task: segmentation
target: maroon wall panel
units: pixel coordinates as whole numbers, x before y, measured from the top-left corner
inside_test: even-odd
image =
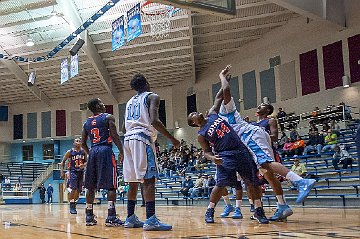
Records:
[[[105,105],[106,111],[106,113],[113,114],[113,105]]]
[[[66,136],[66,111],[64,110],[56,110],[56,136]]]
[[[350,74],[351,82],[359,82],[360,80],[360,64],[358,64],[358,62],[360,59],[360,34],[359,34],[352,37],[348,38],[349,58]]]
[[[344,65],[343,60],[342,45],[342,41],[340,41],[324,46],[323,47],[323,59],[324,69],[325,85],[326,89],[331,89],[337,87],[342,86],[342,76],[344,76]]]
[[[311,94],[312,93],[319,92],[320,90],[319,82],[318,65],[317,53],[316,49],[302,54],[300,54],[300,72],[301,76],[302,94],[303,95]]]

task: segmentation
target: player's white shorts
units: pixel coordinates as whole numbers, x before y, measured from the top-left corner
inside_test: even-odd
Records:
[[[260,127],[252,125],[243,120],[240,115],[236,108],[233,98],[231,100],[227,105],[222,104],[220,108],[219,116],[226,120],[231,125],[234,130],[238,135],[243,143],[247,146],[254,159],[255,163],[259,166],[266,162],[270,162],[274,161],[274,154],[271,145],[271,139],[268,133]]]
[[[150,137],[142,133],[138,133],[136,134],[126,135],[124,141],[124,159],[123,166],[124,182],[142,182],[146,179],[154,178],[158,178],[158,166],[155,151],[155,146],[152,142]]]

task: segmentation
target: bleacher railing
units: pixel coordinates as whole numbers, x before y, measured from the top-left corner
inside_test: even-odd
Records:
[[[54,169],[54,164],[50,164],[49,167],[48,166],[44,172],[43,172],[33,181],[32,186],[31,193],[34,193],[36,191],[40,184],[44,182],[45,180],[49,178],[49,177],[52,173]]]
[[[32,193],[30,190],[23,190],[19,191],[11,190],[3,190],[2,193],[2,199],[29,199],[31,197]]]

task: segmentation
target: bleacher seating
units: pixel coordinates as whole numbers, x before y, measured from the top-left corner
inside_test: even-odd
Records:
[[[49,166],[49,163],[23,163],[10,162],[6,163],[0,163],[0,173],[4,176],[6,176],[10,178],[11,182],[11,186],[14,187],[15,183],[16,183],[20,182],[22,186],[22,191],[29,191],[31,190],[33,181]]]

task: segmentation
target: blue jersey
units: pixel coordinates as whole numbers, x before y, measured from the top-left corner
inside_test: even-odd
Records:
[[[110,114],[104,113],[103,113],[98,115],[89,117],[85,123],[84,128],[88,135],[90,136],[91,146],[106,145],[112,146],[112,139],[110,135],[110,132],[107,117]]]
[[[85,152],[82,148],[80,151],[77,151],[73,149],[70,150],[71,157],[68,162],[68,169],[71,171],[80,171],[84,170],[80,168],[80,165],[84,164],[85,160]]]
[[[216,114],[212,114],[208,116],[207,123],[199,130],[198,134],[206,138],[206,140],[210,142],[213,146],[216,153],[219,153],[224,151],[241,150],[243,149],[243,145],[235,131],[233,130],[227,122]]]
[[[270,125],[269,122],[270,118],[266,118],[258,122],[254,122],[251,124],[258,126],[262,128],[270,135],[271,135]]]

